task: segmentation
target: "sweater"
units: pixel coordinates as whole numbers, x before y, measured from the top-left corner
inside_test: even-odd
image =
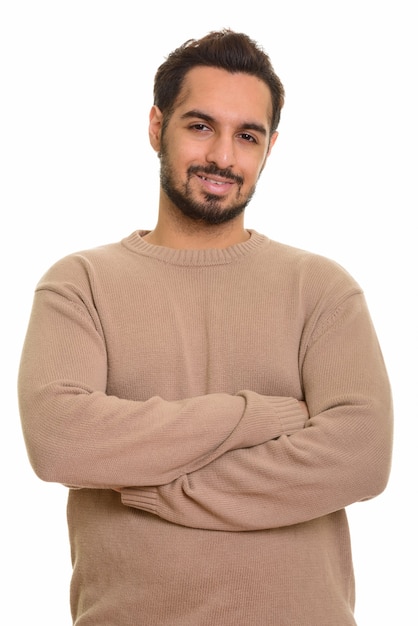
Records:
[[[70,605],[75,626],[354,626],[355,587],[346,506],[381,494],[389,478],[392,444],[392,401],[387,372],[363,292],[347,271],[330,259],[274,241],[252,230],[250,240],[224,249],[178,250],[148,244],[137,230],[119,242],[69,255],[55,263],[38,282],[19,369],[19,403],[24,437],[32,466],[39,478],[68,486],[68,522],[73,568]],[[307,402],[308,418],[297,400]]]

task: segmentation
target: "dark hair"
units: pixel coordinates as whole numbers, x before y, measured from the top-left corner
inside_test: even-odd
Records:
[[[271,133],[275,131],[279,123],[285,95],[283,85],[273,69],[270,59],[257,43],[244,34],[234,32],[228,28],[223,30],[211,32],[199,40],[191,39],[170,53],[165,62],[161,64],[156,73],[154,83],[154,103],[165,115],[167,121],[173,111],[176,100],[181,90],[187,72],[196,66],[204,66],[220,68],[232,73],[242,72],[255,76],[264,81],[270,89],[272,105]]]

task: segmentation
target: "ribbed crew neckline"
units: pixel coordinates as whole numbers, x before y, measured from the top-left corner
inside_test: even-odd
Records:
[[[144,230],[136,230],[130,235],[122,240],[123,245],[136,253],[157,259],[168,264],[187,266],[209,266],[227,264],[238,260],[254,253],[269,244],[269,239],[265,236],[253,230],[247,230],[250,234],[250,238],[244,242],[224,248],[194,249],[175,249],[148,243],[142,237],[150,231]]]

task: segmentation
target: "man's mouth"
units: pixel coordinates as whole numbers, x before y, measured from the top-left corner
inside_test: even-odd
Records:
[[[203,190],[208,194],[217,195],[215,196],[219,197],[223,196],[229,192],[232,187],[236,184],[234,180],[226,178],[209,176],[198,173],[196,173],[196,178],[200,181],[200,185]]]
[[[230,186],[237,184],[240,188],[244,182],[241,176],[237,175],[228,169],[222,170],[219,169],[214,166],[212,167],[202,168],[198,166],[190,166],[188,173],[190,177],[194,173],[196,176],[207,184],[212,184],[215,186]]]
[[[200,175],[198,174],[197,176],[202,180],[210,182],[211,184],[220,185],[229,184],[233,184],[234,181],[229,180],[225,179],[218,180],[216,179],[210,178],[206,176]]]

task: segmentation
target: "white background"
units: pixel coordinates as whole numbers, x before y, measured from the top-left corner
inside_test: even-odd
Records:
[[[388,489],[377,499],[349,507],[357,585],[357,617],[359,626],[406,626],[418,624],[416,597],[417,523],[416,505],[417,443],[417,254],[416,249],[418,112],[417,83],[417,22],[413,1],[359,0],[259,0],[251,2],[229,0],[156,2],[89,0],[12,0],[0,3],[1,286],[2,378],[1,458],[3,481],[0,522],[1,526],[2,611],[9,625],[70,626],[68,595],[70,564],[65,514],[66,488],[41,482],[31,471],[22,439],[16,397],[17,370],[35,284],[50,264],[69,252],[118,240],[138,228],[153,228],[158,198],[158,160],[148,143],[147,126],[155,70],[169,52],[184,41],[226,26],[246,32],[260,42],[268,53],[288,92],[278,141],[247,213],[246,224],[278,240],[332,257],[346,267],[364,287],[392,382],[396,421],[393,469]]]

